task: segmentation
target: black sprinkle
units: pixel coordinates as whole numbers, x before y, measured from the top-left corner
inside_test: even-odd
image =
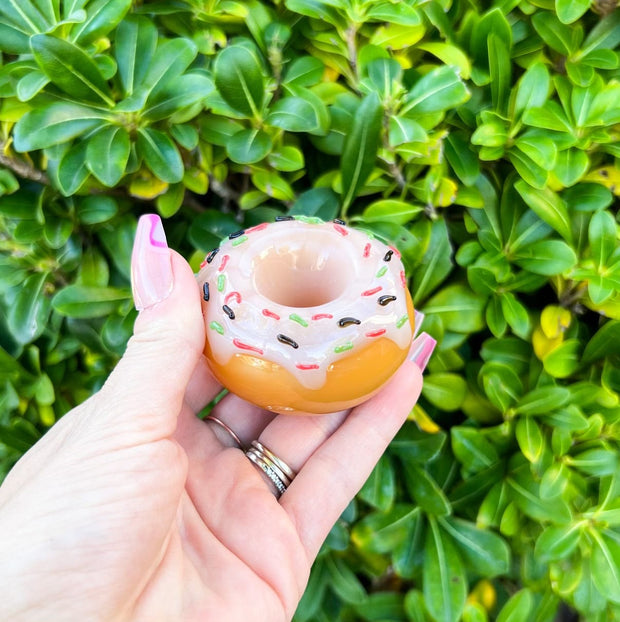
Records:
[[[345,327],[353,324],[357,325],[361,324],[361,321],[355,318],[351,317],[345,317],[338,320],[338,323],[339,327]]]
[[[209,287],[209,283],[207,282],[206,281],[203,285],[203,298],[205,301],[209,301],[210,296]]]
[[[243,229],[236,232],[229,234],[228,238],[230,239],[228,240],[232,240],[241,236],[245,234],[245,230]]]
[[[233,320],[235,319],[235,314],[233,310],[227,305],[223,305],[222,309],[232,321]]]
[[[385,306],[391,302],[395,301],[398,297],[391,295],[385,295],[378,298],[378,302],[381,306]]]
[[[295,349],[299,347],[298,343],[296,342],[292,339],[282,334],[278,334],[277,337],[278,341],[287,345],[289,345]]]
[[[294,221],[296,219],[292,216],[277,216],[275,219],[276,222],[290,221]]]
[[[388,262],[391,260],[393,253],[393,251],[392,250],[388,250],[385,255],[383,259],[384,261]]]
[[[336,218],[332,220],[335,224],[342,225],[346,225],[346,223],[345,221],[341,219]]]
[[[219,247],[212,250],[207,257],[206,261],[210,264],[213,260],[217,253],[218,253],[220,249]]]

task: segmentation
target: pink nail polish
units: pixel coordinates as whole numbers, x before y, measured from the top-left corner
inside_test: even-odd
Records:
[[[156,214],[148,214],[140,217],[137,229],[132,253],[131,274],[132,290],[136,309],[140,311],[149,308],[167,297],[171,292],[173,285],[173,280],[171,260],[161,219]]]
[[[414,341],[411,349],[409,359],[417,365],[421,371],[424,371],[436,345],[436,340],[423,331]]]
[[[425,318],[425,314],[416,310],[414,312],[414,331],[412,339],[415,339],[419,333],[424,319]]]

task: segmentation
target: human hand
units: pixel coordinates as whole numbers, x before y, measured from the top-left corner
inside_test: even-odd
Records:
[[[205,337],[198,290],[191,269],[179,255],[166,248],[159,220],[152,216],[141,219],[133,260],[134,297],[141,310],[127,351],[101,391],[63,417],[13,469],[0,489],[0,582],[4,591],[0,604],[0,619],[14,622],[175,621],[211,620],[271,622],[290,620],[305,588],[311,564],[331,527],[360,487],[415,403],[421,388],[421,372],[435,344],[427,335],[417,338],[417,364],[407,360],[386,387],[372,399],[347,413],[308,417],[275,416],[228,394],[214,409],[212,414],[232,428],[245,445],[258,438],[298,473],[294,480],[278,501],[268,480],[219,426],[207,423],[194,416],[222,390],[209,372],[202,351]]]

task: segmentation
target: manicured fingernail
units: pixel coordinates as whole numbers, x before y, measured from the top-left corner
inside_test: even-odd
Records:
[[[416,310],[414,312],[414,327],[413,340],[417,336],[421,328],[423,320],[424,320],[425,316],[425,314]]]
[[[155,214],[142,215],[139,220],[132,253],[131,278],[134,301],[137,310],[147,309],[166,298],[172,290],[173,282],[171,259],[161,219]]]
[[[412,345],[409,358],[413,362],[418,366],[421,371],[424,371],[436,345],[436,340],[426,333],[424,331],[420,336],[416,338]]]

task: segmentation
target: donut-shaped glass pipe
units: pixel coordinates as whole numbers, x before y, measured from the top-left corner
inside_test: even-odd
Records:
[[[228,389],[242,398],[270,411],[294,414],[321,414],[352,407],[368,399],[386,383],[406,357],[414,330],[414,311],[398,251],[339,221],[324,222],[319,219],[297,217],[262,224],[233,234],[206,257],[197,276],[203,298],[203,312],[207,334],[205,354],[213,374]]]

